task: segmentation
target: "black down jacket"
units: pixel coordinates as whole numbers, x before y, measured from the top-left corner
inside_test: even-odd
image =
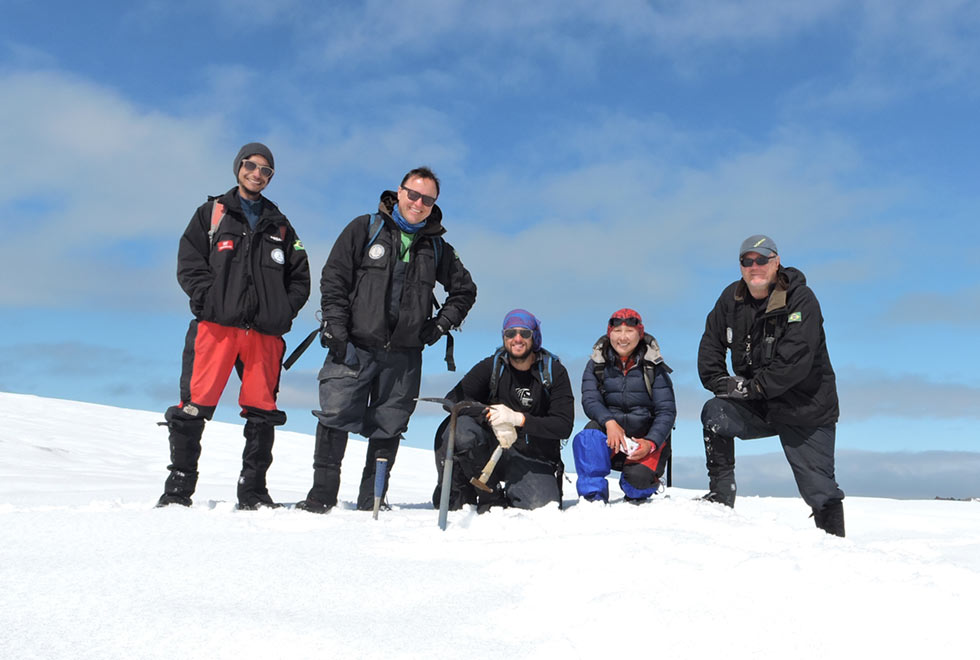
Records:
[[[253,232],[244,216],[236,187],[218,197],[212,198],[197,209],[180,240],[178,251],[177,280],[190,299],[190,308],[196,319],[231,327],[252,328],[265,334],[279,336],[288,332],[294,319],[310,295],[310,272],[306,251],[289,221],[270,200],[263,198],[262,212]],[[212,242],[209,238],[214,200],[224,203],[226,213]]]
[[[417,233],[411,246],[395,323],[391,328],[392,277],[401,244],[400,230],[390,214],[398,196],[392,191],[384,191],[379,204],[379,215],[383,220],[380,232],[372,242],[369,235],[372,219],[370,215],[359,216],[348,224],[337,239],[322,270],[321,279],[321,307],[323,318],[334,336],[363,348],[419,348],[423,346],[419,333],[424,323],[432,317],[435,283],[440,282],[448,293],[438,313],[448,321],[449,327],[458,327],[476,300],[476,287],[452,246],[443,239],[442,213],[437,204],[433,207],[424,227]]]

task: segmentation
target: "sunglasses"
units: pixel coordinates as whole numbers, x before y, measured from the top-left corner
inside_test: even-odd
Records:
[[[753,265],[753,264],[761,266],[768,264],[770,260],[775,259],[777,255],[770,256],[759,256],[755,258],[747,257],[744,256],[740,258],[740,265],[747,268]]]
[[[640,320],[634,317],[629,317],[625,318],[610,318],[608,324],[611,327],[615,328],[620,326],[624,324],[630,327],[636,327],[640,324]]]
[[[512,339],[518,335],[524,339],[531,339],[532,335],[533,334],[531,330],[523,328],[510,328],[505,330],[503,334],[506,339]]]
[[[257,168],[262,177],[267,179],[272,177],[274,173],[273,167],[263,166],[253,161],[247,160],[243,160],[241,164],[247,172],[254,172]]]
[[[400,186],[402,190],[404,190],[409,200],[413,202],[417,201],[421,198],[423,205],[429,207],[433,206],[437,198],[431,196],[425,195],[404,186]]]

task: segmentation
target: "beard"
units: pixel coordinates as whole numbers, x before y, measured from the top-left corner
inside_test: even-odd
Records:
[[[529,343],[525,345],[525,349],[522,353],[518,354],[514,353],[509,347],[505,349],[508,355],[512,359],[521,360],[526,358],[532,354],[532,347]]]

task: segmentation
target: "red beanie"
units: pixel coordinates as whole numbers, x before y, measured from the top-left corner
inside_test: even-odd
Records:
[[[629,308],[624,308],[615,312],[610,319],[607,328],[607,335],[612,333],[614,320],[618,319],[622,320],[631,319],[635,319],[635,327],[639,332],[642,338],[645,332],[640,314],[634,310]]]

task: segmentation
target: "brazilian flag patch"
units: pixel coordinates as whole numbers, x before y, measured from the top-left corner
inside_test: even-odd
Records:
[[[297,239],[294,243],[293,248],[295,250],[301,250],[305,251],[305,249],[301,241],[302,240]]]
[[[798,311],[793,313],[788,316],[788,323],[798,322],[802,322],[802,313]]]

